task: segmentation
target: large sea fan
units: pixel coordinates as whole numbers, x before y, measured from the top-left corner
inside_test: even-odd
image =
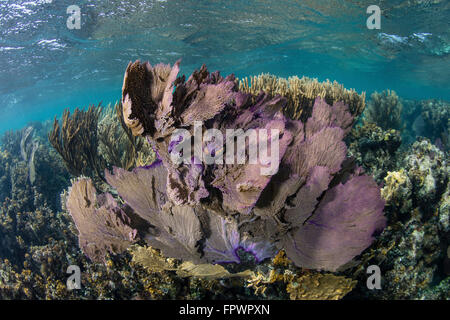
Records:
[[[105,175],[107,181],[126,203],[119,213],[128,217],[119,221],[125,224],[111,224],[111,215],[102,214],[92,223],[110,226],[93,228],[85,223],[76,223],[83,238],[83,249],[90,258],[99,260],[107,252],[120,252],[124,247],[124,230],[137,230],[133,234],[155,248],[160,249],[165,256],[201,263],[242,263],[244,253],[256,263],[274,255],[277,249],[285,249],[288,256],[297,266],[316,269],[334,271],[359,254],[372,243],[374,233],[384,228],[383,204],[378,187],[371,177],[365,176],[346,155],[346,147],[343,141],[354,120],[346,105],[340,102],[331,106],[318,97],[306,121],[288,119],[282,113],[287,101],[281,95],[270,98],[262,92],[257,97],[240,92],[233,74],[223,79],[218,72],[209,73],[205,66],[191,75],[187,81],[182,77],[177,78],[179,61],[173,66],[142,64],[138,61],[129,65],[125,74],[122,99],[124,121],[135,135],[142,135],[151,143],[159,158],[154,165],[136,169],[131,172],[118,168]],[[205,129],[215,129],[225,137],[228,129],[254,130],[260,139],[262,129],[277,129],[279,133],[277,172],[273,175],[261,174],[261,170],[275,163],[199,163],[195,157],[180,163],[173,163],[171,153],[182,139],[172,139],[176,130],[183,129],[194,138],[196,121],[201,121]],[[75,221],[84,215],[86,203],[70,201],[83,196],[81,189],[72,187],[69,196],[68,208]],[[215,155],[227,153],[226,146],[203,140],[199,149]],[[90,240],[97,249],[95,254],[85,248]],[[270,136],[264,136],[265,141],[269,145]],[[195,145],[193,140],[183,141]],[[246,147],[251,143],[244,139]],[[96,208],[91,214],[98,214]],[[115,226],[120,229],[111,232]],[[107,208],[115,209],[116,204]]]

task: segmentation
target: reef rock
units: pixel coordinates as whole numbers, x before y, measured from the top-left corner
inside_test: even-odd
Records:
[[[334,271],[358,255],[372,243],[375,234],[384,228],[383,203],[377,184],[350,160],[346,156],[347,149],[343,140],[355,120],[347,106],[339,101],[330,106],[321,98],[316,99],[310,114],[301,120],[291,120],[282,114],[287,102],[281,95],[272,96],[264,93],[254,95],[240,91],[233,74],[224,78],[217,72],[210,74],[204,65],[186,80],[184,76],[177,78],[180,61],[173,65],[152,65],[138,61],[129,64],[125,73],[122,98],[124,122],[134,134],[142,136],[150,142],[159,159],[154,165],[129,172],[117,168],[111,173],[105,173],[106,180],[126,203],[121,210],[117,204],[95,208],[79,200],[75,205],[69,196],[67,208],[76,221],[84,218],[77,225],[84,240],[92,229],[98,230],[94,238],[89,238],[97,249],[111,251],[111,239],[120,240],[116,248],[122,249],[136,238],[144,240],[151,246],[162,251],[165,257],[200,263],[219,263],[254,264],[274,256],[276,249],[286,249],[287,256],[299,267]],[[103,228],[103,218],[119,222],[117,212],[130,216],[112,230]],[[253,159],[249,147],[255,147],[255,140],[259,149],[266,152],[270,159]],[[87,209],[102,217],[102,223],[85,219]],[[245,147],[241,163],[237,159],[241,147]],[[88,200],[95,204],[95,198],[90,189]],[[234,135],[228,136],[230,130],[241,129]],[[71,190],[78,189],[78,181]],[[233,150],[237,140],[238,151]],[[192,155],[186,152],[192,147]],[[204,161],[209,157],[215,161]],[[107,214],[103,210],[114,210]]]

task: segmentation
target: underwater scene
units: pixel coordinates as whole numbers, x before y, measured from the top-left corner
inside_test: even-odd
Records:
[[[450,133],[450,0],[110,0],[1,0],[0,5],[0,289],[0,300],[448,300],[450,296]]]

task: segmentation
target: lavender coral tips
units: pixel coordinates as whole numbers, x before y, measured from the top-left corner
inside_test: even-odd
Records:
[[[135,135],[141,135],[149,141],[160,159],[151,166],[135,169],[131,172],[118,168],[104,174],[108,183],[125,203],[121,206],[108,194],[97,198],[91,182],[85,179],[75,182],[70,192],[67,206],[80,232],[80,246],[91,258],[100,259],[107,252],[120,252],[133,241],[142,240],[152,247],[160,249],[164,256],[199,263],[259,263],[272,256],[280,249],[285,249],[287,255],[297,266],[321,270],[335,271],[350,261],[372,244],[375,234],[384,228],[383,204],[378,186],[371,177],[362,175],[360,170],[348,157],[344,139],[355,120],[344,103],[327,104],[323,99],[317,98],[312,109],[305,113],[302,120],[293,120],[285,117],[283,113],[287,100],[281,96],[270,97],[264,93],[255,96],[240,92],[233,75],[224,78],[217,72],[210,74],[204,65],[186,80],[184,76],[178,78],[179,61],[172,67],[168,65],[152,65],[138,62],[129,64],[124,79],[122,103],[124,122]]]

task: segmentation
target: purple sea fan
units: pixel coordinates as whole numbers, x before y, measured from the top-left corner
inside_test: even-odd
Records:
[[[287,149],[280,166],[280,172],[270,180],[271,181],[264,191],[254,210],[255,214],[265,217],[272,217],[279,213],[286,205],[286,200],[297,193],[315,171],[315,167],[323,167],[322,174],[325,174],[324,169],[328,173],[322,178],[327,180],[341,169],[341,165],[346,158],[347,149],[343,140],[345,132],[339,125],[346,126],[352,119],[349,113],[340,112],[340,116],[332,116],[332,111],[335,109],[326,104],[323,100],[318,98],[313,106],[312,115],[305,124],[299,121],[288,121],[287,125],[294,139]],[[326,182],[319,194],[328,188],[328,184]]]
[[[266,259],[274,256],[276,248],[272,243],[265,241],[253,241],[248,237],[240,235],[236,221],[218,216],[210,216],[210,236],[206,241],[204,249],[204,259],[210,263],[217,263],[221,264],[228,263],[241,263],[248,262],[259,263]]]
[[[373,242],[375,233],[382,230],[386,224],[386,220],[383,214],[384,202],[380,196],[380,191],[376,183],[370,176],[355,176],[344,184],[339,184],[326,191],[317,208],[307,220],[284,236],[282,240],[282,245],[288,256],[297,266],[320,270],[335,271],[367,248]]]
[[[176,205],[195,205],[202,199],[208,197],[209,193],[205,186],[204,180],[203,179],[204,165],[200,163],[196,164],[195,158],[192,156],[190,164],[186,164],[177,168],[171,168],[168,175],[167,182],[167,194],[169,199]]]
[[[136,168],[130,172],[124,169],[113,167],[113,174],[105,170],[105,177],[109,185],[115,188],[124,201],[143,219],[153,225],[160,225],[160,213],[163,206],[167,201],[166,183],[167,179],[167,171],[160,160],[156,160],[150,167]]]
[[[86,178],[80,178],[73,183],[69,191],[66,205],[68,210],[72,217],[79,232],[79,245],[81,249],[92,261],[99,262],[103,262],[107,253],[119,253],[125,250],[135,239],[137,231],[129,226],[130,220],[123,210],[121,209],[111,195],[108,193],[97,196],[94,186],[91,180]]]
[[[306,133],[307,137],[311,136],[317,132],[321,129],[325,127],[338,127],[344,130],[344,135],[348,134],[351,129],[354,119],[350,113],[347,106],[341,102],[337,102],[332,106],[328,105],[323,98],[318,97],[315,101],[313,108],[311,117],[307,119],[306,128]]]

